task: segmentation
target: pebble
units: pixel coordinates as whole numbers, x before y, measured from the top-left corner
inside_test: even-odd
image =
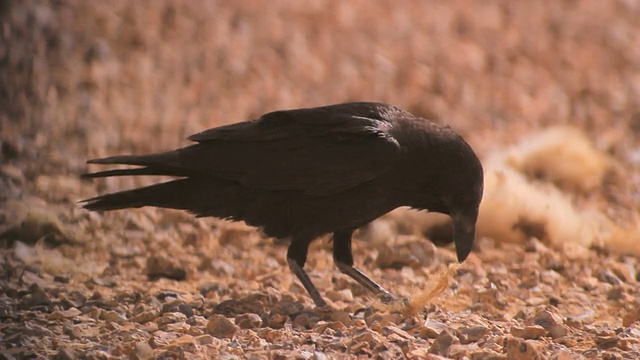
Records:
[[[213,343],[214,341],[214,339],[212,335],[208,334],[204,334],[195,337],[196,342],[200,345],[208,345]]]
[[[172,301],[181,297],[177,292],[170,290],[162,290],[155,294],[156,298],[161,301]]]
[[[498,309],[502,310],[507,308],[509,304],[504,298],[504,296],[502,292],[498,290],[496,286],[492,284],[475,292],[474,293],[472,299],[474,304],[491,305]]]
[[[100,314],[100,319],[109,322],[118,324],[122,324],[126,322],[127,320],[124,316],[119,313],[115,311],[102,311]]]
[[[339,302],[339,301],[347,303],[349,303],[353,302],[354,298],[353,294],[351,290],[352,289],[343,289],[339,290],[331,290],[326,292],[326,298],[334,302]]]
[[[224,295],[228,293],[228,291],[222,287],[223,286],[218,283],[212,282],[206,282],[201,285],[200,284],[199,290],[200,294],[206,299],[210,291],[211,292],[215,292],[219,294],[220,295]]]
[[[252,313],[247,313],[243,314],[239,314],[235,319],[235,323],[239,328],[243,329],[247,329],[258,328],[262,326],[262,318],[258,314]]]
[[[163,327],[168,331],[182,333],[188,333],[191,328],[191,326],[187,324],[183,321],[180,321],[176,322],[167,324]],[[200,334],[202,333],[198,333],[198,335]]]
[[[87,297],[82,293],[75,290],[71,292],[62,297],[63,298],[59,301],[61,302],[63,307],[68,309],[69,308],[74,307],[78,308],[84,305],[85,302],[87,302]]]
[[[419,333],[419,337],[423,339],[432,338],[436,338],[443,330],[447,329],[447,325],[439,321],[431,319],[426,319]]]
[[[536,360],[545,358],[541,352],[540,346],[532,340],[525,340],[512,337],[508,337],[506,341],[505,351],[506,350],[507,359],[512,360]]]
[[[443,356],[448,356],[449,349],[454,341],[454,337],[453,333],[449,330],[445,329],[437,336],[434,342],[429,349],[429,353],[438,355]]]
[[[401,269],[406,266],[419,266],[421,261],[414,255],[410,249],[405,246],[401,247],[393,247],[387,244],[382,244],[379,249],[379,254],[376,260],[376,267],[384,269],[386,268],[397,269]]]
[[[635,309],[629,311],[623,316],[622,323],[624,327],[629,327],[635,322],[640,320],[640,308],[636,307]]]
[[[149,341],[149,345],[153,348],[164,347],[168,346],[172,341],[181,336],[181,334],[173,332],[168,332],[161,330],[153,331],[153,335]]]
[[[169,279],[181,281],[186,279],[187,273],[185,267],[175,259],[170,257],[159,255],[152,255],[147,260],[146,274],[151,279],[155,279],[163,277]]]
[[[538,325],[532,325],[530,326],[526,326],[523,328],[515,327],[515,326],[511,328],[511,334],[518,338],[526,339],[530,339],[537,340],[548,332],[542,326]]]
[[[132,321],[135,322],[142,324],[152,321],[158,318],[159,313],[157,310],[151,309],[152,310],[147,310],[140,313],[131,318]]]
[[[625,295],[625,291],[623,287],[618,285],[614,285],[607,293],[607,297],[606,295],[607,300],[622,300]]]
[[[624,282],[631,282],[635,280],[636,274],[634,267],[629,264],[625,263],[617,262],[613,262],[607,265],[609,267],[613,274],[615,274],[617,278]]]
[[[619,340],[618,336],[598,336],[600,337],[596,337],[595,342],[596,346],[601,349],[609,349],[616,346],[618,344]]]
[[[457,334],[458,332],[458,337],[462,345],[463,344],[467,344],[471,343],[476,342],[482,338],[489,330],[486,326],[474,326],[472,327],[458,329]]]
[[[352,320],[351,316],[345,311],[339,310],[335,310],[337,311],[332,312],[330,318],[331,321],[337,321],[347,326],[351,326],[354,324],[354,320]]]
[[[597,279],[603,282],[605,282],[614,285],[621,285],[623,282],[618,276],[608,269],[601,272],[597,275]]]
[[[183,322],[187,320],[187,316],[182,313],[178,312],[170,312],[168,313],[164,313],[161,317],[156,320],[156,323],[160,326],[173,323],[179,322]]]
[[[54,357],[54,360],[72,360],[77,359],[77,356],[75,352],[72,348],[65,346],[61,346],[57,353]]]
[[[69,318],[74,318],[82,314],[82,312],[76,308],[70,308],[67,310],[56,310],[52,313],[47,316],[48,321],[49,320],[57,320],[57,321]]]
[[[46,293],[43,289],[38,286],[33,287],[30,294],[26,295],[23,299],[21,303],[21,309],[32,309],[35,307],[42,306],[47,307],[51,305],[51,301]]]
[[[273,313],[269,315],[268,320],[268,326],[277,329],[283,328],[285,324],[289,318],[289,316],[279,313]]]
[[[534,323],[542,327],[547,331],[548,335],[555,339],[564,336],[568,333],[566,326],[564,326],[562,318],[559,315],[547,310],[541,310],[535,314],[534,319]]]
[[[215,337],[220,338],[232,338],[238,330],[238,326],[237,326],[227,318],[224,316],[215,314],[211,317],[206,325],[206,329],[207,333]]]
[[[585,276],[581,277],[576,280],[576,284],[583,289],[587,291],[589,291],[593,290],[597,288],[599,282],[597,278],[590,276]]]
[[[309,329],[313,328],[320,320],[320,316],[316,312],[310,311],[304,311],[304,310],[300,312],[292,315],[293,325],[295,327]]]
[[[195,315],[194,311],[192,307],[185,303],[184,303],[182,299],[177,299],[172,302],[163,305],[162,310],[163,313],[170,312],[178,312],[183,314],[188,317],[191,317]]]
[[[143,341],[140,341],[135,343],[135,347],[134,352],[135,356],[139,359],[149,359],[153,358],[154,353],[152,348],[148,343]]]

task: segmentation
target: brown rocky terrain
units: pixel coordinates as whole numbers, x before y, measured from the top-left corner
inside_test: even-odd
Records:
[[[110,359],[114,358],[327,359],[372,358],[453,359],[628,359],[640,357],[640,99],[640,4],[628,0],[592,1],[298,1],[18,1],[2,0],[0,12],[0,358]],[[307,268],[332,309],[317,309],[285,264],[286,245],[243,225],[212,219],[195,219],[186,213],[146,208],[97,214],[79,208],[77,201],[101,193],[147,184],[149,179],[124,178],[81,182],[87,159],[121,153],[145,153],[186,145],[186,136],[210,127],[245,120],[275,109],[306,107],[356,100],[384,101],[453,127],[469,141],[484,161],[488,182],[477,247],[467,261],[455,270],[453,249],[435,247],[438,221],[400,211],[359,232],[354,251],[357,265],[397,296],[414,299],[410,310],[382,305],[333,266],[328,239],[313,243]],[[559,125],[565,129],[560,137],[531,145],[528,141]]]

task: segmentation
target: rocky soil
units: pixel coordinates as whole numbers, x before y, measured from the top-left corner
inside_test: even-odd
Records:
[[[386,101],[453,127],[466,137],[482,158],[550,126],[560,124],[582,130],[597,149],[618,164],[615,177],[607,176],[586,191],[575,191],[552,182],[547,185],[564,194],[577,209],[594,209],[621,228],[638,227],[640,203],[640,8],[634,1],[375,1],[227,1],[123,1],[96,2],[63,0],[0,2],[0,358],[133,359],[340,359],[363,358],[394,359],[625,359],[640,358],[640,240],[628,234],[624,250],[605,242],[549,239],[554,233],[531,228],[526,239],[496,239],[481,233],[470,259],[457,267],[453,249],[435,247],[435,232],[407,230],[408,214],[388,217],[393,226],[361,229],[353,246],[357,266],[397,296],[410,299],[410,305],[383,305],[332,265],[329,238],[313,242],[306,268],[331,305],[318,310],[285,264],[286,243],[265,237],[250,227],[215,219],[196,219],[182,212],[144,208],[100,214],[83,211],[76,202],[100,193],[139,186],[156,179],[79,180],[87,159],[119,153],[144,153],[186,145],[186,136],[209,127],[249,119],[272,110],[358,100]],[[530,174],[533,181],[544,181],[544,174]]]

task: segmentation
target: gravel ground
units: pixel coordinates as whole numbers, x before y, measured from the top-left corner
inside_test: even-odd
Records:
[[[373,358],[452,359],[627,359],[640,357],[640,230],[640,36],[640,6],[634,1],[375,1],[274,1],[99,1],[60,1],[1,1],[0,99],[0,358],[110,359],[114,358],[329,359]],[[331,306],[318,310],[285,265],[286,242],[265,238],[251,227],[214,219],[196,219],[182,212],[144,208],[100,214],[79,209],[77,201],[97,194],[147,184],[150,179],[79,180],[87,159],[119,153],[143,153],[186,145],[186,136],[209,127],[249,119],[275,109],[313,106],[355,100],[384,101],[448,124],[463,134],[486,162],[552,125],[564,125],[583,132],[595,150],[615,166],[587,187],[573,188],[543,172],[522,173],[532,184],[561,195],[577,210],[594,212],[620,230],[615,243],[602,234],[586,240],[582,232],[560,238],[548,225],[529,225],[517,239],[481,230],[474,253],[458,267],[452,248],[436,248],[438,223],[401,211],[358,232],[353,254],[359,267],[395,295],[410,299],[411,306],[383,305],[333,266],[328,238],[312,243],[307,269]],[[488,217],[493,225],[507,222],[498,215]],[[553,219],[555,207],[542,209]]]

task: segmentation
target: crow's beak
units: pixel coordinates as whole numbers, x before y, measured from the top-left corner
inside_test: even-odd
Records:
[[[470,216],[466,214],[459,213],[452,216],[452,221],[454,236],[454,240],[458,261],[463,262],[468,256],[471,251],[475,237],[475,226],[477,218],[477,213]]]

